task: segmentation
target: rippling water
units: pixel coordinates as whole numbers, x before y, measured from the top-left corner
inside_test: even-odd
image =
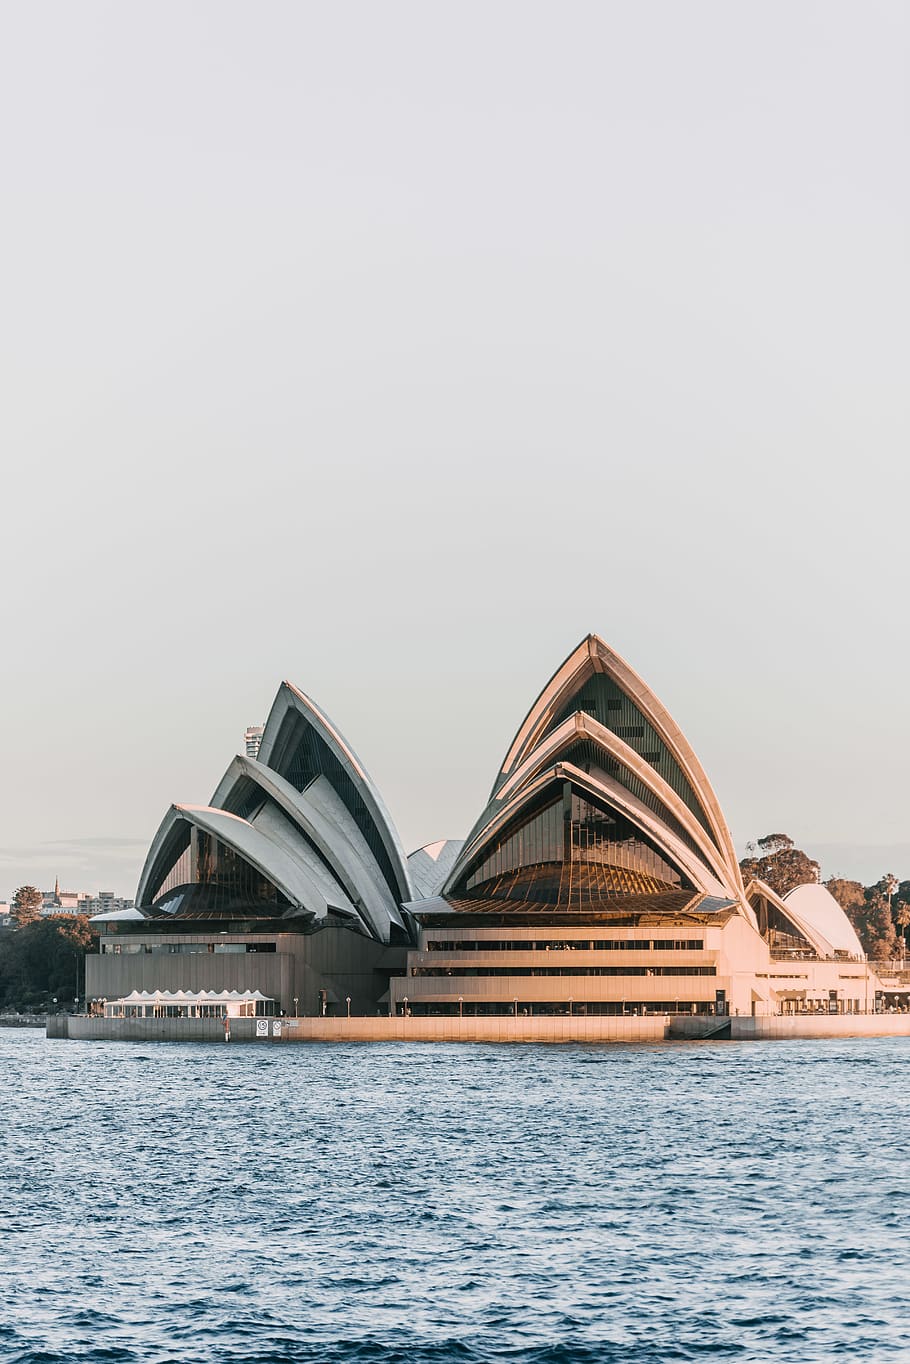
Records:
[[[0,1362],[38,1364],[84,1361],[241,1361],[259,1364],[421,1364],[511,1362],[515,1364],[659,1364],[679,1360],[910,1360],[907,1138],[910,1134],[907,1040],[595,1047],[398,1045],[222,1046],[47,1042],[40,1033],[0,1030],[0,1077],[6,1120],[0,1156]]]

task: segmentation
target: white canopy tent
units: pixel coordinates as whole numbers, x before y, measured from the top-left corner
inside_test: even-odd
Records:
[[[251,991],[224,990],[220,991],[134,991],[119,1000],[103,1000],[104,1016],[108,1018],[126,1018],[173,1017],[196,1018],[254,1017],[269,1016],[275,1014],[275,1000],[265,996],[259,990]]]

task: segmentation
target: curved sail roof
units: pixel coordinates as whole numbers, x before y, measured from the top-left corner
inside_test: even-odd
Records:
[[[841,907],[823,885],[813,883],[798,887],[781,898],[767,883],[753,879],[746,888],[746,897],[761,921],[764,916],[769,922],[760,925],[770,940],[773,936],[771,919],[775,922],[778,931],[804,941],[806,945],[823,960],[843,955],[865,961],[865,954],[859,939]]]
[[[445,892],[452,892],[463,878],[467,877],[497,837],[520,820],[523,810],[536,807],[548,788],[568,782],[574,790],[586,795],[603,808],[615,811],[624,816],[691,887],[713,897],[725,898],[728,894],[726,887],[664,822],[622,785],[606,775],[593,776],[570,763],[561,762],[537,774],[523,785],[488,822],[477,836],[467,842],[445,884]]]
[[[861,959],[866,955],[856,932],[839,903],[825,886],[819,883],[809,883],[791,890],[783,899],[783,903],[789,913],[832,945],[834,950]]]
[[[267,719],[258,754],[258,761],[276,772],[299,791],[304,791],[317,777],[324,776],[335,790],[365,839],[397,904],[409,900],[411,891],[405,856],[394,825],[377,789],[360,761],[339,731],[311,699],[286,680],[280,688]]]
[[[539,889],[552,885],[555,864],[582,869],[571,874],[608,887],[611,866],[614,886],[667,882],[676,883],[734,907],[755,926],[754,914],[743,896],[742,881],[730,835],[718,803],[702,767],[678,726],[644,682],[596,635],[582,641],[543,689],[519,728],[494,783],[488,804],[468,837],[441,890],[444,895],[463,895],[478,884],[478,868],[502,868],[505,860],[520,863],[522,883],[537,876]],[[537,815],[544,805],[562,799],[562,824]],[[585,804],[576,807],[569,802],[569,790]],[[539,872],[530,870],[536,856]]]
[[[141,875],[136,900],[140,908],[153,903],[184,849],[179,826],[200,829],[234,852],[245,864],[256,871],[280,893],[291,907],[320,918],[325,917],[331,909],[352,915],[353,908],[341,891],[331,897],[336,903],[331,903],[324,886],[309,867],[272,836],[265,834],[238,816],[214,808],[174,804],[167,812],[153,840]]]
[[[566,659],[537,697],[513,739],[491,792],[491,800],[553,731],[576,713],[588,713],[653,767],[705,830],[723,860],[726,880],[741,896],[742,882],[735,851],[719,802],[698,759],[679,726],[645,682],[599,636],[588,635]]]
[[[428,898],[437,894],[451,871],[464,845],[464,840],[441,840],[425,845],[408,856],[409,875],[416,895],[421,898]]]
[[[315,857],[340,886],[374,937],[388,942],[392,925],[404,929],[401,912],[363,835],[334,788],[324,776],[316,777],[302,793],[290,782],[260,761],[239,755],[233,759],[212,798],[211,805],[245,817],[255,829],[274,822],[276,808],[291,827],[284,835],[293,854],[307,861]]]
[[[728,875],[727,862],[707,832],[685,803],[649,761],[595,718],[585,712],[576,712],[547,734],[514,771],[499,784],[496,792],[465,844],[469,847],[503,805],[539,773],[558,760],[567,761],[589,773],[619,784],[662,821],[703,863],[716,880],[723,884],[728,893],[737,894],[736,882]]]

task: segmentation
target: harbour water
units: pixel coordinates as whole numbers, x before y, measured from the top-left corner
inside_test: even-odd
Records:
[[[910,1356],[907,1136],[910,1132],[910,1039],[603,1046],[321,1045],[294,1048],[55,1042],[32,1030],[0,1030],[0,1083],[5,1121],[0,1156],[0,1363],[5,1364],[167,1364],[449,1364],[665,1364],[669,1361],[906,1361]]]

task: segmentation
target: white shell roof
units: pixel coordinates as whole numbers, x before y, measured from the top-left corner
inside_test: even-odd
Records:
[[[864,957],[863,948],[855,931],[842,908],[823,884],[810,883],[791,890],[783,899],[783,903],[805,921],[829,942],[836,951],[843,951],[853,956]]]
[[[438,893],[451,870],[464,844],[464,840],[456,839],[434,841],[411,853],[407,860],[409,876],[417,899],[427,898]]]

